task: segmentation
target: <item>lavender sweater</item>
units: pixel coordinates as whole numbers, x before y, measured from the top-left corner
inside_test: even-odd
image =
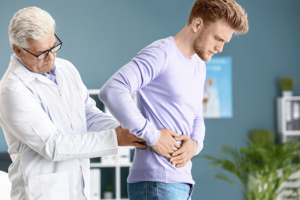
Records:
[[[202,150],[205,131],[204,122],[202,112],[202,104],[204,84],[206,73],[205,63],[195,54],[191,59],[185,56],[177,47],[173,37],[168,38],[156,41],[142,50],[127,64],[114,74],[102,88],[99,94],[99,97],[122,126],[137,136],[146,140],[148,146],[146,150],[136,149],[133,164],[127,181],[131,183],[143,181],[155,181],[167,183],[185,183],[194,184],[191,174],[192,164],[190,160],[183,168],[177,168],[170,163],[169,160],[155,153],[150,146],[154,144],[159,138],[160,134],[159,130],[167,128],[172,130],[181,135],[185,134],[198,143],[197,155]],[[136,107],[129,94],[137,91],[137,107]]]

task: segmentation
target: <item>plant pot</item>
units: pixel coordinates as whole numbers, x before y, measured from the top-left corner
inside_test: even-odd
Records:
[[[289,97],[293,95],[293,92],[290,90],[286,90],[282,91],[282,96],[285,97]]]
[[[105,191],[104,194],[104,199],[113,199],[113,192],[109,191]]]

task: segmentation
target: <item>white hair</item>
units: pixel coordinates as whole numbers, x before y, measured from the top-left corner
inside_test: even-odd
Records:
[[[11,46],[15,45],[21,48],[28,48],[29,46],[26,39],[32,38],[30,39],[39,40],[49,35],[50,33],[55,31],[55,22],[49,13],[39,8],[35,7],[28,7],[22,9],[15,13],[12,19],[8,28],[9,39]]]

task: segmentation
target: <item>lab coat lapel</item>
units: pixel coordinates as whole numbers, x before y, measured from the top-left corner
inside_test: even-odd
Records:
[[[46,77],[40,74],[38,74],[36,75],[38,80],[46,84],[50,84],[55,85],[55,83]]]
[[[59,91],[61,96],[64,94],[65,82],[64,77],[62,72],[61,74],[61,71],[57,69],[56,74],[56,80],[59,87]]]
[[[35,74],[31,72],[27,69],[16,59],[15,59],[12,54],[8,70],[10,70],[15,74],[25,83],[27,83],[35,79],[36,78]]]
[[[27,69],[16,59],[12,56],[11,57],[11,61],[9,65],[9,69],[13,71],[23,82],[27,83],[31,81],[36,78],[40,81],[46,84],[51,84],[55,85],[56,84],[44,76],[40,74],[32,72]]]

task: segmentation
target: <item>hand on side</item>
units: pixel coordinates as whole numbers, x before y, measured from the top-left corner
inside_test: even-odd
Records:
[[[182,141],[182,146],[176,151],[172,153],[172,157],[169,159],[172,164],[172,165],[176,165],[176,168],[179,168],[185,166],[185,165],[195,154],[197,150],[197,142],[191,139],[186,135],[182,135],[180,136],[175,138],[175,140],[180,141]]]
[[[118,126],[115,130],[116,132],[118,144],[118,146],[134,146],[141,149],[145,149],[147,148],[146,144],[140,144],[142,143],[146,143],[146,141],[138,137],[131,133],[130,133],[128,129],[124,129],[120,126]]]
[[[175,137],[179,137],[180,135],[173,131],[168,129],[164,129],[160,130],[160,136],[158,140],[155,144],[151,145],[151,148],[157,153],[167,158],[171,158],[171,154],[177,150],[180,146],[177,141],[173,138]]]
[[[169,159],[172,165],[176,165],[176,169],[177,168],[183,167],[195,154],[197,150],[197,142],[191,139],[186,135],[180,135],[173,131],[168,129],[161,129],[160,132],[160,136],[157,142],[153,145],[151,147],[155,152]],[[115,129],[117,136],[118,146],[134,146],[141,149],[146,149],[148,145],[140,143],[146,143],[146,141],[138,137],[131,133],[130,133],[128,129],[123,129],[120,125]],[[177,141],[182,141],[182,145],[180,146]]]

